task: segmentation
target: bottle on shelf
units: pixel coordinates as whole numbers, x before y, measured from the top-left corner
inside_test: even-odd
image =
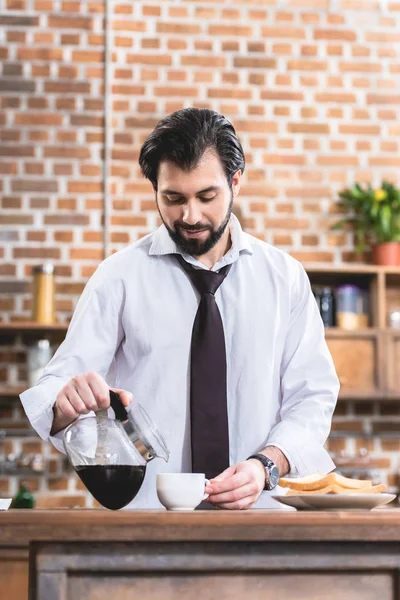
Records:
[[[25,484],[21,482],[17,493],[14,497],[11,504],[11,508],[20,509],[33,509],[35,505],[34,497]]]
[[[54,266],[50,262],[33,267],[32,271],[33,275],[33,304],[32,317],[33,321],[39,323],[47,325],[55,323],[55,285]]]
[[[322,287],[318,287],[313,289],[313,291],[321,316],[323,323],[325,327],[333,327],[335,324],[335,301],[333,291],[331,287],[326,286]]]

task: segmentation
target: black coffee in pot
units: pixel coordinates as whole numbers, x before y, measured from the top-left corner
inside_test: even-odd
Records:
[[[125,506],[134,499],[141,487],[145,474],[146,466],[114,465],[78,465],[74,468],[84,484],[97,501],[105,507],[112,510],[116,510]]]

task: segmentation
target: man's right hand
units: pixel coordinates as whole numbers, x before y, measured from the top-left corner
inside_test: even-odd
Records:
[[[53,409],[54,415],[53,423],[50,435],[56,434],[83,414],[87,414],[91,411],[96,411],[108,409],[110,405],[110,398],[109,394],[110,388],[102,376],[95,372],[90,372],[73,377],[62,389],[57,396]],[[123,390],[112,388],[119,395],[124,406],[128,406],[133,399],[132,393]]]

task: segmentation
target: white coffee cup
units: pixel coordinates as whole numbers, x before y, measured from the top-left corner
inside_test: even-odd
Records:
[[[157,494],[160,501],[167,510],[176,511],[192,511],[204,500],[209,496],[205,491],[205,486],[209,484],[209,480],[205,478],[205,474],[199,473],[158,473],[156,483]]]

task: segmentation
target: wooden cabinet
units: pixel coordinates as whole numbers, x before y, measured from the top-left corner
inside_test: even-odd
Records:
[[[371,328],[371,330],[349,332],[335,331],[326,333],[327,343],[333,358],[343,394],[357,392],[361,394],[365,393],[368,395],[377,393],[385,388],[384,376],[382,372],[382,338],[377,330]]]
[[[388,328],[390,312],[400,308],[400,268],[369,265],[315,265],[304,265],[309,275],[311,284],[335,287],[342,284],[356,284],[369,292],[369,328],[350,331],[335,327],[326,329],[326,339],[333,358],[341,385],[340,400],[352,399],[369,400],[389,399],[400,400],[400,329],[392,329]]]
[[[110,598],[150,600],[190,600],[197,597],[205,600],[346,600],[398,600],[400,563],[400,513],[395,509],[359,513],[345,512],[297,512],[253,510],[247,511],[194,511],[190,513],[173,513],[165,511],[23,511],[0,514],[0,548],[9,553],[29,549],[30,568],[29,573],[30,600],[106,600]],[[1,587],[2,599],[25,600],[27,592],[17,595],[9,590],[18,588]],[[2,563],[0,553],[0,572],[11,563]]]

